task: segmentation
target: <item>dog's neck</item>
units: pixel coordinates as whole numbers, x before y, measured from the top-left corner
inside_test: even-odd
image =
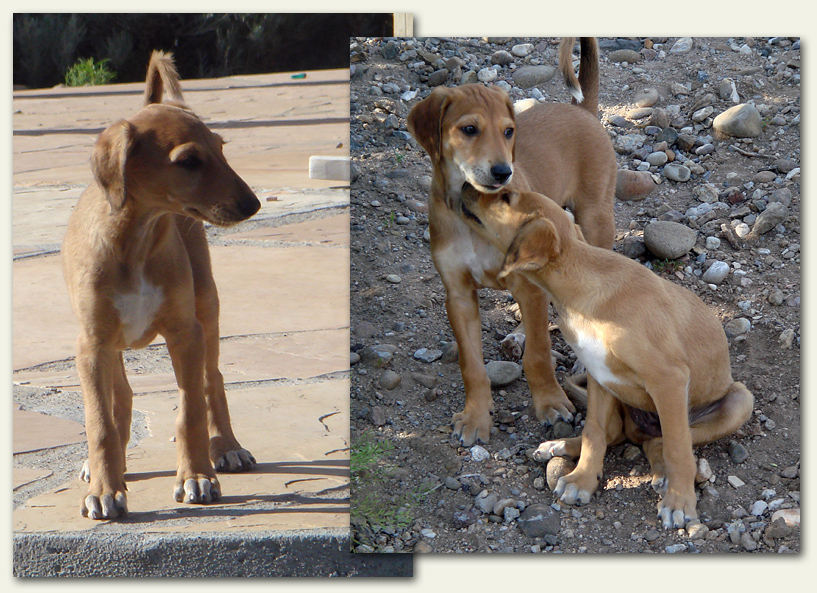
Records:
[[[562,314],[568,310],[581,313],[592,311],[601,303],[613,297],[610,288],[619,284],[612,279],[605,280],[610,273],[609,257],[616,257],[612,252],[578,241],[571,241],[562,244],[560,255],[539,271],[530,273],[531,280],[546,289],[551,296],[554,307]]]
[[[130,267],[149,258],[158,246],[162,244],[173,225],[173,214],[153,209],[138,208],[134,205],[135,200],[127,200],[120,210],[110,213],[108,217],[111,246],[116,256],[121,262]]]

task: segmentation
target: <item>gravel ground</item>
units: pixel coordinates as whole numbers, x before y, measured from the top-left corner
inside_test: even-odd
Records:
[[[616,201],[617,250],[699,295],[723,322],[729,337],[733,376],[747,385],[755,397],[754,415],[735,435],[696,450],[702,469],[698,491],[700,522],[679,530],[664,530],[656,516],[657,495],[650,489],[649,465],[640,448],[627,443],[608,449],[600,489],[586,507],[559,505],[547,485],[561,460],[546,466],[531,460],[530,453],[542,440],[581,434],[582,418],[544,428],[534,419],[524,375],[494,392],[494,427],[489,444],[466,450],[450,438],[450,419],[465,403],[453,337],[444,310],[444,290],[428,253],[426,196],[430,185],[431,161],[406,131],[406,114],[437,85],[488,80],[505,88],[514,100],[570,101],[555,68],[558,39],[353,39],[351,101],[353,183],[351,205],[352,517],[356,551],[362,552],[701,553],[732,552],[800,552],[800,43],[792,38],[601,38],[600,117],[616,149],[619,167],[641,178]],[[502,361],[498,342],[515,327],[519,313],[508,293],[480,290],[485,361]],[[754,106],[758,136],[748,138],[725,137],[715,132],[715,117],[740,103]],[[676,259],[655,256],[647,228],[658,221],[671,221],[671,242],[693,239]],[[552,335],[558,374],[570,373],[575,357],[556,330]],[[533,72],[541,78],[529,83],[523,75]]]

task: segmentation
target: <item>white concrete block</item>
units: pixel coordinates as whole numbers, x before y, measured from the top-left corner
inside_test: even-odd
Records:
[[[309,177],[312,179],[320,179],[346,181],[350,181],[350,157],[320,156],[311,156],[309,160]]]

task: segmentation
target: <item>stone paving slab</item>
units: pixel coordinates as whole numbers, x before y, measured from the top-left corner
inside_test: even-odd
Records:
[[[348,183],[308,178],[310,156],[348,157],[348,71],[309,72],[303,82],[294,82],[288,73],[182,82],[187,102],[209,125],[228,140],[224,154],[259,197],[263,206],[254,218],[231,229],[207,229],[221,304],[221,362],[236,435],[260,463],[253,473],[219,475],[225,497],[215,505],[183,505],[172,500],[176,453],[173,432],[178,396],[170,362],[161,339],[146,349],[124,353],[134,394],[133,434],[128,452],[129,517],[123,521],[97,522],[80,517],[78,506],[84,489],[75,476],[85,456],[81,396],[74,364],[74,344],[78,331],[62,276],[59,248],[70,211],[91,177],[88,158],[97,135],[105,126],[140,109],[143,84],[15,92],[13,98],[13,285],[14,473],[14,571],[17,576],[184,576],[361,575],[410,576],[411,556],[361,560],[348,553],[349,489],[348,415],[349,243]],[[220,566],[201,567],[200,554],[218,556]]]

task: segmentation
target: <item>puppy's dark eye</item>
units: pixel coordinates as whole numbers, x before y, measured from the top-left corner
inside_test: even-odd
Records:
[[[461,131],[467,136],[473,136],[477,135],[478,131],[478,129],[474,126],[472,125],[462,126]]]
[[[507,139],[511,139],[513,137],[514,133],[514,128],[510,127],[504,131],[504,135]]]
[[[510,203],[510,193],[508,192],[504,192],[503,194],[502,192],[501,198],[505,203],[509,205]]]
[[[181,159],[175,163],[186,170],[192,171],[196,170],[200,168],[203,162],[196,154],[190,154],[185,156]]]

